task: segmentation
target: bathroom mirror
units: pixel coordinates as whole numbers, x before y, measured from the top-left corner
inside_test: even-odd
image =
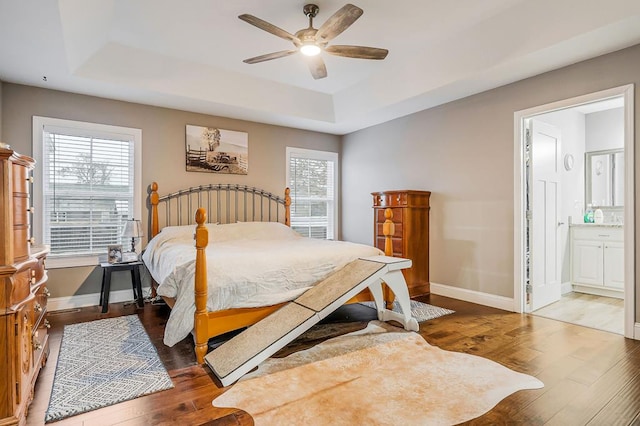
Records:
[[[622,207],[624,204],[624,149],[614,149],[610,150],[589,152],[585,152],[585,204],[592,204],[593,208],[612,207]]]

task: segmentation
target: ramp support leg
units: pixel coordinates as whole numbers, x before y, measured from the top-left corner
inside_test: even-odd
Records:
[[[384,299],[383,282],[381,279],[379,279],[369,286],[369,289],[373,297],[377,312],[378,316],[378,320],[383,321],[383,312],[387,307]]]
[[[400,270],[388,271],[381,279],[376,280],[369,288],[373,296],[378,314],[378,319],[385,322],[390,320],[394,320],[402,324],[406,330],[415,331],[419,331],[419,326],[417,320],[411,317],[410,297],[404,277]],[[387,308],[383,296],[383,283],[387,285],[393,292],[396,300],[401,307],[402,313],[395,312]]]

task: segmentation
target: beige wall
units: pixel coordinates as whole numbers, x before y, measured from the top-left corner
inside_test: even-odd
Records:
[[[123,126],[142,129],[143,144],[142,177],[143,188],[147,188],[153,180],[158,182],[161,194],[190,186],[208,183],[237,183],[259,187],[278,194],[283,192],[285,185],[285,146],[292,146],[338,152],[340,147],[340,137],[326,134],[163,108],[137,104],[19,85],[4,83],[2,95],[3,110],[2,119],[3,140],[19,152],[30,155],[32,151],[32,115]],[[249,136],[249,175],[227,175],[190,172],[185,171],[185,124],[203,125],[248,132]],[[99,268],[87,267],[49,270],[51,297],[67,296],[99,292],[101,275]],[[126,271],[114,276],[113,290],[131,288]],[[143,217],[144,229],[148,229],[146,210]]]
[[[640,94],[640,45],[518,82],[350,134],[343,138],[342,155],[342,235],[344,239],[366,243],[372,243],[372,214],[370,192],[389,189],[432,190],[430,252],[430,277],[432,282],[512,298],[514,286],[514,226],[513,222],[514,188],[514,112],[536,106],[635,82],[635,128],[640,129],[640,107],[637,100]],[[636,171],[636,192],[640,191],[640,173]],[[640,305],[640,291],[636,291],[636,306]],[[640,132],[636,129],[636,146]],[[636,165],[640,151],[636,149]],[[636,256],[640,256],[640,249],[636,248]]]
[[[432,191],[431,228],[431,278],[432,282],[513,298],[513,114],[518,110],[630,83],[640,83],[640,45],[424,111],[342,137],[341,179],[342,183],[341,226],[343,240],[372,243],[372,213],[370,192],[388,189],[422,189]],[[6,83],[1,86],[0,133],[2,140],[25,154],[31,154],[31,116],[37,115],[141,128],[143,132],[143,187],[157,180],[163,193],[187,186],[213,182],[235,182],[262,187],[273,192],[281,192],[285,178],[285,146],[290,146],[339,151],[341,138],[337,136],[73,94]],[[184,128],[185,124],[212,125],[249,132],[250,145],[250,170],[248,176],[230,176],[184,172]],[[100,271],[94,268],[75,268],[50,271],[52,295],[56,297],[98,292]],[[113,288],[129,288],[129,282],[123,277]],[[636,129],[640,123],[640,107],[636,101]],[[636,291],[636,305],[640,307],[640,291]]]

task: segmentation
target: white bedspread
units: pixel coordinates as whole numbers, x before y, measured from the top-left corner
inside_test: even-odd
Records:
[[[383,254],[377,248],[355,243],[304,238],[288,227],[280,223],[248,222],[225,225],[209,225],[209,244],[207,248],[208,297],[207,310],[214,311],[235,308],[266,306],[292,300],[335,270],[358,258]],[[195,226],[167,227],[150,241],[143,255],[143,259],[153,278],[159,284],[158,295],[177,298],[165,328],[164,343],[170,347],[186,337],[193,328],[195,307],[194,294],[195,258],[196,252],[193,237]]]

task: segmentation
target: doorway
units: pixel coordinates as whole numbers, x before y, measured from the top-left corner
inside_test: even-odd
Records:
[[[635,321],[634,236],[633,95],[633,86],[629,85],[515,112],[515,197],[514,220],[515,228],[514,295],[516,312],[526,312],[616,332],[633,338]],[[614,159],[614,152],[624,151],[624,159],[618,158],[618,184],[624,183],[622,191],[618,188],[618,199],[624,201],[615,206],[598,193],[597,199],[585,192],[592,187],[586,171],[591,172],[591,157],[584,154],[591,151],[610,155],[599,159]],[[586,138],[585,117],[590,117],[590,123],[597,123],[602,117],[617,114],[623,123],[618,139],[622,147],[594,146],[593,140],[602,140],[604,136]],[[586,224],[584,218],[589,209],[596,213],[598,225]],[[611,324],[611,312],[618,312],[618,324]],[[599,174],[607,173],[603,161],[598,161]],[[591,237],[605,239],[601,243],[589,241]],[[614,278],[610,273],[614,270],[619,271]],[[607,143],[616,138],[605,138]],[[608,231],[599,233],[595,229]]]

